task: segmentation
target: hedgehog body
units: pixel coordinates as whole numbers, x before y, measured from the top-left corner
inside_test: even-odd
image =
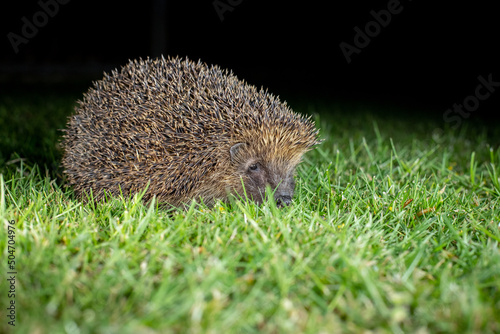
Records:
[[[298,115],[272,95],[240,80],[230,72],[187,59],[163,58],[131,61],[119,71],[114,71],[93,85],[79,102],[68,122],[63,139],[64,153],[62,163],[68,184],[73,187],[78,198],[90,193],[98,200],[107,195],[132,194],[147,189],[143,198],[146,202],[155,196],[159,202],[177,206],[189,203],[192,199],[201,198],[209,206],[217,200],[227,200],[230,194],[247,196],[260,203],[263,199],[266,185],[274,189],[277,202],[282,205],[290,202],[294,188],[294,170],[304,153],[318,143],[318,133],[311,119]]]

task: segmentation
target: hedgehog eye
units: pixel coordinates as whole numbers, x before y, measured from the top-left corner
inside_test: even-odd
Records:
[[[258,170],[259,168],[258,164],[253,164],[249,166],[249,171],[253,171],[254,172]]]

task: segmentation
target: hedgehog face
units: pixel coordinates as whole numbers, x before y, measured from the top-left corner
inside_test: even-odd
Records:
[[[251,198],[260,205],[265,199],[266,187],[270,187],[273,192],[274,190],[274,198],[278,207],[283,207],[290,204],[294,193],[295,181],[293,177],[293,171],[284,174],[274,166],[255,159],[251,159],[243,164],[239,170],[239,173],[243,179],[247,196]]]
[[[237,175],[243,180],[244,188],[237,192],[243,197],[245,192],[249,198],[253,199],[256,203],[261,204],[265,199],[266,188],[269,187],[274,191],[274,198],[278,207],[284,207],[291,203],[295,187],[294,172],[294,168],[284,168],[276,163],[266,161],[259,157],[244,149],[247,145],[240,143],[235,145],[231,149],[231,157],[237,168]]]

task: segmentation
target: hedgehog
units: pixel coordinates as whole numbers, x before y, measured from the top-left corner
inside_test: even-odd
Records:
[[[104,74],[104,79],[95,82],[77,103],[75,111],[68,121],[62,137],[63,156],[62,163],[67,185],[73,188],[77,198],[100,200],[113,196],[143,193],[142,201],[151,201],[155,196],[158,203],[179,206],[187,205],[194,199],[213,206],[216,201],[227,202],[231,196],[249,199],[260,205],[266,200],[266,188],[271,188],[277,206],[282,207],[291,204],[295,186],[295,169],[304,154],[320,143],[318,131],[311,117],[299,115],[277,97],[237,78],[232,72],[200,61],[196,62],[186,58],[161,56],[160,58],[131,60],[123,67]]]

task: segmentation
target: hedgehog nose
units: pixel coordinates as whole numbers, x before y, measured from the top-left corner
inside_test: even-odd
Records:
[[[292,200],[290,195],[284,195],[283,196],[279,196],[276,201],[277,206],[280,208],[290,205]]]

